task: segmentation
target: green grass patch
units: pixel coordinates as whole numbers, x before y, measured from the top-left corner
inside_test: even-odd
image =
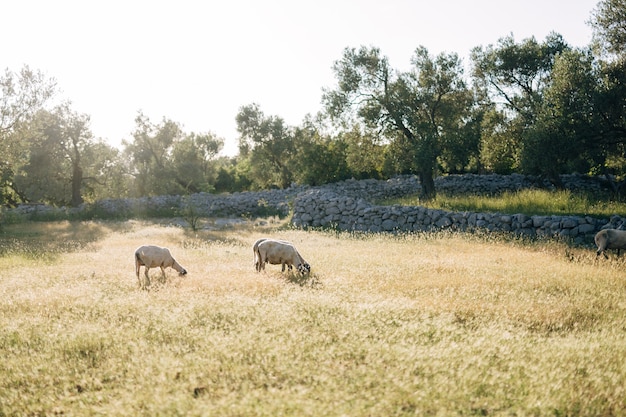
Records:
[[[434,200],[427,202],[420,202],[418,196],[414,195],[378,202],[383,205],[419,205],[435,209],[441,209],[450,211],[493,212],[508,214],[545,215],[570,215],[600,217],[609,217],[613,215],[626,215],[626,203],[584,193],[576,193],[568,190],[558,191],[553,191],[533,189],[528,189],[515,192],[506,192],[496,196],[464,195],[454,195],[438,194]]]

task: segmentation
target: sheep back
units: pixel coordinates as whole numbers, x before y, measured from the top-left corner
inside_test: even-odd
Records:
[[[290,265],[296,266],[300,272],[306,272],[310,271],[310,266],[300,255],[294,245],[288,242],[267,239],[260,242],[257,246],[257,253],[260,269],[264,269],[264,263]]]

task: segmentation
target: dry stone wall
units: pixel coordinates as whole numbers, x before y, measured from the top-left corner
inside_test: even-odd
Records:
[[[298,196],[295,202],[292,223],[295,227],[304,228],[329,227],[344,231],[383,232],[412,232],[435,231],[447,229],[463,231],[482,230],[497,232],[509,232],[520,236],[539,237],[555,237],[571,239],[575,244],[583,244],[593,242],[593,236],[598,230],[608,227],[619,227],[624,219],[616,215],[609,219],[598,219],[587,216],[529,216],[522,214],[477,213],[473,212],[455,212],[433,209],[417,206],[379,206],[373,205],[364,199],[341,195],[325,190],[310,190]]]
[[[593,237],[600,229],[620,227],[626,219],[619,216],[613,216],[609,219],[599,219],[588,216],[529,216],[522,214],[477,213],[473,212],[454,212],[427,208],[419,206],[381,206],[371,203],[379,197],[372,198],[366,193],[345,192],[345,183],[335,186],[308,190],[299,194],[295,200],[292,224],[300,228],[330,227],[345,231],[384,232],[410,232],[433,231],[447,229],[464,231],[473,230],[483,230],[497,232],[507,232],[522,236],[537,237],[554,237],[570,240],[576,244],[588,244],[593,242]],[[500,175],[463,175],[440,177],[435,182],[438,191],[454,194],[494,194],[536,187],[549,188],[550,184],[545,183],[535,178],[519,175],[504,176]],[[568,175],[561,178],[567,189],[601,192],[607,185],[600,179],[574,175]],[[402,189],[399,193],[413,194],[420,192],[420,187],[415,177],[401,177],[394,180],[403,183],[408,189]]]
[[[130,217],[138,213],[154,214],[165,211],[192,209],[196,215],[211,217],[237,217],[262,215],[268,213],[286,215],[293,211],[291,223],[298,228],[331,227],[343,230],[377,232],[409,232],[447,229],[462,230],[484,229],[490,231],[510,232],[518,235],[567,237],[578,243],[591,242],[594,234],[602,228],[619,226],[625,219],[616,215],[609,219],[598,219],[587,216],[528,216],[521,214],[510,215],[493,213],[452,212],[415,206],[377,206],[376,201],[416,194],[422,189],[416,176],[408,175],[386,180],[349,180],[317,187],[293,186],[283,190],[271,190],[225,194],[200,193],[189,196],[165,196],[130,199],[109,199],[71,209],[50,207],[43,205],[26,205],[7,211],[16,215],[29,217],[56,213],[75,214],[90,210],[107,216]],[[535,177],[519,175],[475,175],[467,174],[441,177],[434,179],[438,192],[453,194],[475,194],[490,195],[536,187],[549,188],[550,184]],[[565,175],[560,178],[567,189],[600,192],[605,191],[607,186],[601,179],[578,175]]]

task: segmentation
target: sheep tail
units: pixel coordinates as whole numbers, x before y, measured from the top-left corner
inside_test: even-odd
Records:
[[[143,263],[141,256],[139,251],[136,251],[135,254],[135,259],[136,275],[139,276],[139,274],[140,268]]]

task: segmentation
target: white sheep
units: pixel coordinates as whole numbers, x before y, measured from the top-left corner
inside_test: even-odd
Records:
[[[144,245],[136,249],[135,254],[135,259],[136,273],[140,288],[145,289],[150,285],[150,281],[148,273],[149,269],[157,267],[161,269],[163,282],[166,279],[165,268],[170,267],[178,271],[180,275],[184,275],[188,273],[172,256],[168,248],[151,245]],[[139,276],[141,266],[145,266],[145,280],[143,283]]]
[[[256,251],[255,260],[258,259],[259,263],[258,271],[265,269],[265,264],[269,263],[274,265],[281,264],[283,273],[285,270],[285,266],[296,266],[297,270],[302,274],[310,272],[310,266],[301,256],[293,245],[287,242],[268,239],[265,239],[258,243]]]
[[[617,249],[617,254],[619,257],[621,249],[626,249],[626,230],[609,229],[605,229],[600,231],[595,235],[594,240],[598,248],[597,251],[597,257],[602,253],[606,259],[607,258],[606,249]]]
[[[255,269],[258,273],[261,269],[261,263],[260,259],[258,255],[258,246],[261,242],[269,240],[280,242],[287,244],[292,245],[292,243],[284,240],[279,240],[267,238],[260,238],[254,243],[253,247],[254,261]],[[288,264],[288,269],[292,271],[292,266]],[[284,265],[283,267],[283,272],[284,270]]]

